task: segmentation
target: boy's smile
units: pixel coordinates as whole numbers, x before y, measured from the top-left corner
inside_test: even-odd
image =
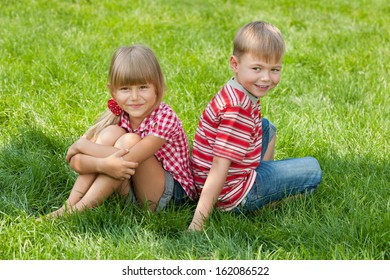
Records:
[[[259,98],[264,96],[273,88],[280,82],[281,78],[282,60],[278,61],[274,61],[266,62],[265,60],[257,58],[248,53],[242,55],[239,60],[236,56],[231,56],[230,61],[231,66],[234,72],[236,81],[242,85],[245,89],[253,95]]]

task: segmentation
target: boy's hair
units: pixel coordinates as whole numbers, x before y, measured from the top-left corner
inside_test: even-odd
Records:
[[[279,29],[271,24],[261,21],[255,21],[247,24],[238,30],[235,36],[234,41],[233,55],[237,57],[238,61],[244,54],[248,53],[258,58],[264,59],[268,62],[273,60],[278,61],[282,58],[285,50],[285,44],[281,33]]]
[[[161,102],[165,89],[165,82],[160,65],[155,55],[151,49],[142,45],[134,45],[127,47],[121,47],[117,49],[112,58],[108,78],[108,87],[113,98],[115,91],[123,86],[146,84],[149,83],[153,84],[156,90],[156,106]],[[118,124],[120,116],[116,116],[108,109],[87,132],[86,135],[88,139],[96,138],[102,129],[113,124]]]

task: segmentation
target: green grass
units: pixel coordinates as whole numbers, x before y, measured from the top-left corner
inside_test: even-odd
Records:
[[[390,62],[390,4],[386,0],[328,1],[289,0],[281,1],[130,1],[92,0],[20,1],[2,0],[0,7],[0,258],[17,260],[48,259],[390,259],[390,153],[388,141],[390,130],[389,66]],[[168,89],[164,100],[172,106],[181,118],[191,143],[201,112],[210,99],[232,75],[228,62],[235,31],[244,24],[257,19],[269,21],[280,28],[287,44],[282,83],[262,101],[263,114],[278,126],[277,159],[310,155],[319,159],[323,172],[323,182],[314,196],[277,205],[273,208],[266,208],[255,215],[239,216],[229,213],[214,212],[203,233],[186,234],[194,209],[193,204],[153,215],[130,205],[125,205],[115,196],[98,208],[81,214],[52,221],[36,222],[34,217],[59,207],[67,197],[76,176],[63,160],[67,149],[94,121],[105,108],[108,97],[106,86],[109,63],[112,54],[118,46],[139,43],[147,44],[156,52],[166,77]]]

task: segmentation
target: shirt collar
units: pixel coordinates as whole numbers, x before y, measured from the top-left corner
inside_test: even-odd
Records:
[[[160,109],[160,108],[162,105],[162,103],[160,103],[160,105],[155,108],[150,115],[145,118],[142,122],[137,129],[134,130],[134,132],[136,131],[140,132],[145,130],[146,129],[148,124],[154,119]]]
[[[234,77],[228,81],[228,83],[229,85],[241,91],[249,97],[251,101],[255,104],[257,104],[259,100],[259,98],[253,95],[248,91],[240,84],[236,81]]]

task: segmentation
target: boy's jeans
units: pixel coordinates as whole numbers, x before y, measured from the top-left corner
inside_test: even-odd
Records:
[[[318,162],[315,158],[311,157],[297,158],[273,161],[263,161],[262,159],[268,147],[269,140],[275,135],[276,129],[274,125],[266,119],[262,118],[263,138],[263,146],[260,164],[256,169],[257,174],[255,182],[244,201],[235,209],[235,212],[252,212],[274,201],[280,200],[288,196],[305,193],[312,193],[320,183],[322,176],[322,172]]]

